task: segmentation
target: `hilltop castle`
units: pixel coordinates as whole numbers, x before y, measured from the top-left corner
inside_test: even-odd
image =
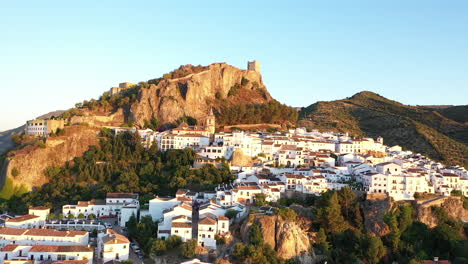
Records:
[[[253,61],[248,61],[248,70],[256,71],[256,72],[260,73],[260,62],[259,62],[255,60]]]

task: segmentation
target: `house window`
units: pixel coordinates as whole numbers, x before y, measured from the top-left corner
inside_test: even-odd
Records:
[[[57,260],[66,260],[66,255],[60,254],[57,256]]]

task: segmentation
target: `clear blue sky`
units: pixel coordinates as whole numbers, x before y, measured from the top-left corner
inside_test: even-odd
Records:
[[[330,100],[343,98],[363,90],[370,90],[392,99],[408,104],[468,104],[468,1],[442,1],[438,0],[404,1],[164,1],[62,1],[3,1],[0,8],[0,78],[1,84],[0,131],[22,125],[26,120],[53,110],[71,108],[76,102],[97,97],[112,86],[124,81],[136,82],[158,77],[182,64],[209,64],[213,62],[225,62],[244,69],[248,60],[256,59],[261,62],[264,81],[272,95],[280,101],[295,106],[306,106],[319,100]]]

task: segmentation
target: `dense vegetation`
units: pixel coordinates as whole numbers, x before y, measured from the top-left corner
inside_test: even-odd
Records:
[[[4,206],[14,212],[23,213],[27,210],[27,206],[45,205],[58,209],[65,203],[75,203],[79,200],[89,200],[93,198],[103,198],[108,191],[146,193],[148,198],[153,194],[164,195],[173,195],[178,188],[189,188],[195,190],[211,190],[215,185],[232,181],[234,177],[231,173],[227,164],[218,169],[211,165],[198,169],[191,169],[196,154],[192,149],[176,150],[171,150],[164,152],[158,151],[155,146],[147,150],[142,147],[138,135],[129,133],[123,133],[116,136],[108,129],[102,129],[101,138],[99,146],[91,146],[82,157],[77,157],[63,167],[49,167],[45,173],[50,177],[51,181],[33,192],[25,194],[21,197],[13,196]]]
[[[460,106],[453,106],[441,108],[437,108],[433,109],[429,107],[428,108],[440,113],[441,114],[446,117],[461,123],[468,122],[468,105],[462,105]]]
[[[435,256],[454,261],[453,263],[467,263],[468,259],[468,242],[466,238],[468,230],[468,225],[458,220],[450,218],[442,207],[433,207],[434,215],[439,219],[439,224],[433,228],[415,220],[415,212],[411,204],[401,204],[392,210],[384,216],[384,221],[389,227],[390,233],[382,237],[377,237],[365,231],[361,203],[364,198],[358,196],[346,186],[339,191],[329,191],[321,196],[301,202],[306,208],[312,209],[313,215],[309,217],[313,224],[312,231],[317,232],[314,248],[316,254],[325,255],[327,263],[391,263],[395,261],[399,263],[417,263],[422,260],[431,259]],[[281,203],[286,204],[289,202],[283,199]]]
[[[298,112],[293,108],[282,104],[275,100],[272,100],[265,104],[238,104],[224,105],[215,111],[216,119],[217,123],[221,125],[238,124],[250,124],[267,123],[286,124],[295,125],[298,118]]]
[[[318,102],[300,111],[300,124],[314,129],[347,132],[355,136],[368,136],[372,137],[383,136],[387,145],[400,145],[405,148],[428,156],[434,159],[443,161],[450,165],[461,165],[468,166],[468,124],[457,122],[438,113],[424,108],[404,105],[370,92],[361,92],[350,98],[329,102]]]

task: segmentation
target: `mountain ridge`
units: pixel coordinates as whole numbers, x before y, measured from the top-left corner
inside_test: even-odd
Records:
[[[427,155],[432,158],[446,162],[451,165],[462,165],[466,167],[468,163],[468,124],[455,121],[445,116],[439,112],[415,106],[405,105],[369,91],[363,91],[345,99],[330,101],[319,101],[301,110],[299,124],[307,127],[342,132],[348,132],[354,136],[368,136],[372,137],[383,136],[389,145],[400,145],[405,148]]]

